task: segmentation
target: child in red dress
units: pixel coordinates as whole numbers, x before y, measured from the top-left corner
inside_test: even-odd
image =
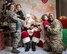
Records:
[[[50,51],[50,46],[47,45],[47,42],[49,45],[50,40],[49,35],[47,31],[47,27],[50,27],[50,24],[48,20],[48,15],[46,14],[44,14],[41,19],[43,20],[43,25],[45,30],[44,34],[45,32],[45,38],[44,36],[45,42],[43,47],[46,51]]]
[[[45,40],[48,41],[49,41],[49,39],[47,35],[47,26],[50,26],[50,24],[48,20],[48,15],[46,14],[45,13],[42,17],[44,29],[45,29]]]

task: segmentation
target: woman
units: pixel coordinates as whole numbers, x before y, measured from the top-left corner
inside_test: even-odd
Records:
[[[16,24],[20,23],[22,25],[23,24],[23,20],[22,20],[18,18],[16,13],[15,12],[15,4],[12,3],[9,7],[9,9],[7,13],[8,19],[10,20],[10,24],[9,25],[14,35],[13,44],[12,53],[19,53],[21,52],[17,50],[18,44],[21,39],[21,26],[17,31],[16,27],[17,28]]]

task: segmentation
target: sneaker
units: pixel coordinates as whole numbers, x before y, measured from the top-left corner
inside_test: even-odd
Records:
[[[20,53],[20,51],[16,49],[12,49],[12,53]]]

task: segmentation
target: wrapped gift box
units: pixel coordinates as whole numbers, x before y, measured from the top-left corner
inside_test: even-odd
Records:
[[[5,48],[4,39],[4,33],[2,32],[0,32],[0,50],[4,49]]]
[[[66,28],[67,30],[67,18],[63,19],[59,19],[61,22],[63,26],[63,28]]]

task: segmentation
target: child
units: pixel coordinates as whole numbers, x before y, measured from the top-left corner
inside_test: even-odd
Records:
[[[16,4],[16,12],[18,16],[18,18],[23,19],[21,20],[25,20],[24,14],[23,13],[21,9],[22,8],[20,4]]]
[[[46,30],[48,25],[49,27],[50,25],[50,24],[48,20],[48,16],[49,15],[45,14],[43,16],[42,15],[43,25],[46,31],[48,30]]]
[[[25,18],[21,9],[22,8],[20,4],[16,4],[16,11],[17,17],[21,19],[21,20],[25,20]],[[19,27],[22,26],[21,23],[18,22],[17,25],[17,30],[21,28]]]
[[[45,31],[45,42],[46,47],[45,48],[49,48],[49,47],[46,43],[49,43],[50,42],[49,38],[50,39],[47,33],[49,33],[47,31],[47,27],[50,27],[50,24],[48,20],[48,15],[46,14],[44,14],[41,19],[43,20],[43,24]],[[49,49],[45,49],[47,50]]]

